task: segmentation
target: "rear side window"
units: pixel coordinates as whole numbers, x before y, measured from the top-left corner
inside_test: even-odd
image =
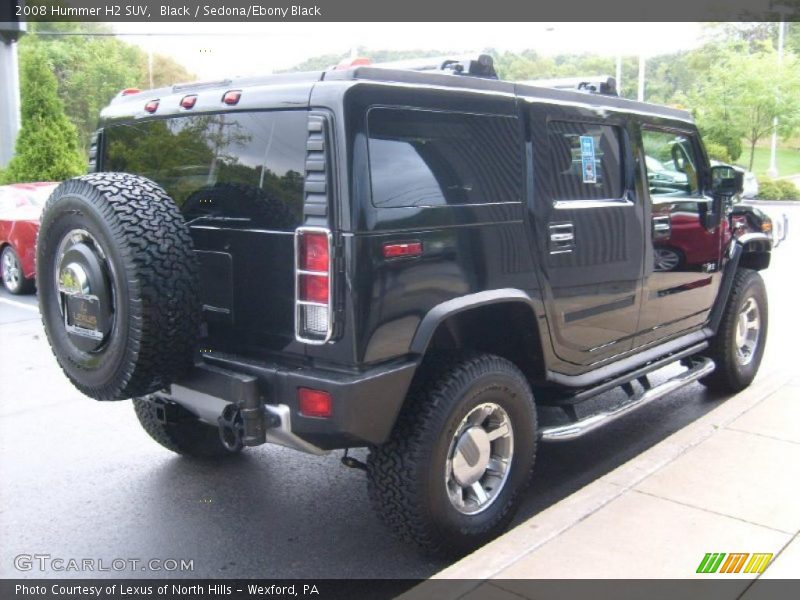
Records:
[[[307,113],[299,111],[240,113],[187,116],[108,127],[104,131],[104,148],[103,169],[142,175],[161,185],[179,206],[187,220],[226,218],[226,226],[263,227],[293,229],[301,221],[307,130]]]
[[[548,134],[549,164],[548,174],[544,178],[547,182],[551,199],[556,201],[567,200],[620,199],[623,195],[622,144],[618,127],[579,122],[551,121],[547,127]]]
[[[369,158],[373,205],[378,208],[421,207],[516,202],[521,201],[522,151],[517,118],[404,109],[373,108],[368,112]]]

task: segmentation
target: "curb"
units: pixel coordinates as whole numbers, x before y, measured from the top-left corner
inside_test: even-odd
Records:
[[[642,481],[706,440],[792,380],[792,374],[784,370],[776,370],[757,378],[754,386],[730,398],[723,404],[634,458],[514,528],[475,552],[467,556],[400,597],[411,600],[459,598],[588,517],[610,502],[627,492]]]

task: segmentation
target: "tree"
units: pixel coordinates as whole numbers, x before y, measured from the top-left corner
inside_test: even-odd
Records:
[[[690,104],[694,106],[698,122],[703,130],[713,137],[716,142],[725,144],[721,134],[725,134],[732,139],[745,139],[749,148],[749,170],[753,169],[755,146],[773,132],[775,117],[779,119],[779,135],[790,136],[800,124],[800,65],[792,53],[787,52],[779,67],[775,51],[766,44],[759,53],[750,53],[741,44],[727,46],[720,54],[719,59],[708,69],[705,79],[699,79],[690,97]]]
[[[16,142],[16,153],[1,176],[4,182],[47,181],[61,181],[85,171],[85,162],[78,148],[78,138],[76,128],[66,117],[63,104],[57,94],[57,81],[43,51],[36,50],[27,53],[22,57],[20,73],[21,85],[21,129]]]
[[[21,40],[19,49],[22,59],[28,51],[36,49],[44,51],[58,81],[58,93],[64,104],[67,116],[77,128],[81,150],[87,152],[92,134],[96,129],[100,111],[124,88],[149,88],[148,55],[139,48],[113,37],[111,29],[106,24],[88,23],[41,23],[31,22],[30,26],[31,32]],[[153,85],[158,87],[191,80],[193,76],[181,65],[172,59],[155,54],[153,58]]]

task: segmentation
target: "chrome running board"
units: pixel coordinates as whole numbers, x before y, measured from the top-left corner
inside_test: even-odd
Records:
[[[572,423],[543,428],[540,432],[540,440],[548,442],[568,441],[580,437],[622,417],[627,414],[649,403],[688,385],[713,372],[715,365],[711,359],[699,357],[693,359],[690,367],[685,371],[657,386],[643,391],[637,396],[613,410],[596,414]]]

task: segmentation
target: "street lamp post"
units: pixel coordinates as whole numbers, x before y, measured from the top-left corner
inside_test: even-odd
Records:
[[[767,171],[767,175],[773,179],[778,177],[777,158],[778,116],[773,117],[773,128],[771,139],[770,166]],[[785,20],[782,14],[779,26],[778,35],[777,62],[779,69],[782,64],[783,56],[785,29]]]
[[[637,97],[638,101],[643,102],[645,97],[645,58],[643,54],[639,54],[638,81],[638,86]]]

